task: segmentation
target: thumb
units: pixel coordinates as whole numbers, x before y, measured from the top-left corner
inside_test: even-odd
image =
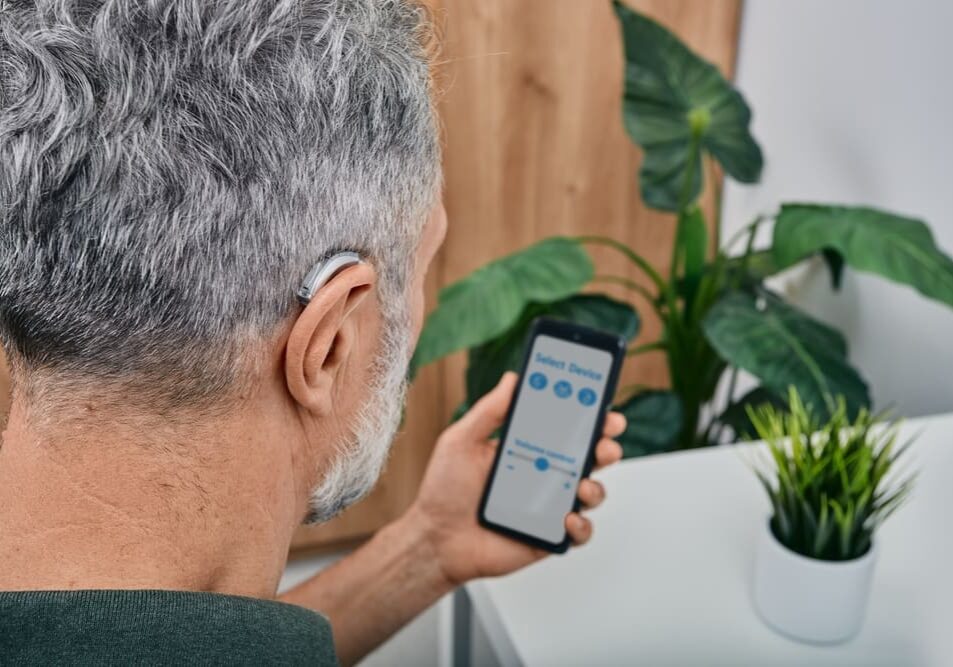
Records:
[[[506,416],[516,386],[518,375],[511,371],[507,371],[502,377],[496,387],[476,402],[472,407],[456,424],[457,428],[469,438],[477,440],[486,440],[501,426]]]

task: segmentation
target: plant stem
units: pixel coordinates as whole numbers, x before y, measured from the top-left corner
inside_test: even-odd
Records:
[[[626,352],[626,356],[635,356],[649,352],[656,351],[663,351],[667,349],[666,345],[664,341],[656,341],[656,342],[640,345],[630,349]]]
[[[696,162],[701,159],[699,142],[700,138],[700,131],[693,128],[689,149],[685,181],[682,185],[682,190],[680,194],[675,240],[673,244],[670,268],[670,284],[677,284],[679,264],[684,257],[683,236],[684,217],[692,195]]]
[[[709,181],[714,189],[714,216],[713,225],[714,247],[716,252],[720,248],[722,219],[721,210],[723,191],[723,183],[716,183],[717,169],[715,161],[712,157],[708,156],[706,163],[709,169]]]
[[[758,215],[753,221],[749,223],[732,235],[724,246],[719,252],[719,254],[727,258],[727,254],[731,247],[746,234],[751,234],[752,230],[756,230],[762,223],[772,219],[768,216],[764,215]]]
[[[600,282],[620,285],[637,293],[642,296],[658,311],[657,296],[653,294],[643,286],[629,279],[620,276],[604,275],[595,275],[592,280],[595,282]]]
[[[735,275],[735,282],[733,286],[736,288],[740,286],[739,281],[747,274],[754,243],[757,233],[757,226],[752,226],[749,230],[744,252],[742,256],[740,270]]]
[[[666,291],[667,285],[662,277],[647,261],[624,244],[614,239],[608,237],[594,236],[584,236],[572,237],[578,243],[591,243],[604,245],[615,249],[624,255],[646,274],[655,285],[659,292],[662,293]]]

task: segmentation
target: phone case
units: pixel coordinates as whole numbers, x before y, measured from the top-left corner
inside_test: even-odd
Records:
[[[524,385],[524,380],[536,339],[540,334],[610,352],[612,360],[583,467],[576,482],[574,491],[576,495],[572,511],[578,511],[580,504],[578,497],[578,486],[582,479],[588,477],[593,466],[595,446],[601,437],[605,418],[615,392],[626,345],[625,338],[572,323],[540,317],[533,324],[529,333],[520,372],[520,377],[500,433],[499,446],[484,489],[478,512],[478,520],[484,527],[512,538],[553,553],[564,553],[571,544],[567,534],[561,541],[553,543],[488,520],[485,511],[494,479],[498,471],[511,422]]]

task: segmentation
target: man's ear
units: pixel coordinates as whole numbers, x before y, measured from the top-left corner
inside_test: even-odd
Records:
[[[288,389],[296,401],[311,412],[327,414],[332,410],[333,386],[342,365],[354,348],[359,330],[358,321],[361,317],[360,305],[372,290],[376,280],[376,274],[372,266],[365,262],[347,268],[336,274],[317,291],[294,324],[288,338],[285,354],[285,372]]]

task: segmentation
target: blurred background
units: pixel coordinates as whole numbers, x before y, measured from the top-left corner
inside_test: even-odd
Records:
[[[953,21],[953,4],[920,0],[902,2],[849,0],[834,2],[807,0],[791,3],[754,0],[744,3],[735,82],[754,109],[753,130],[765,150],[766,162],[761,181],[756,187],[726,186],[723,216],[728,234],[761,212],[770,211],[781,201],[810,201],[861,204],[899,212],[928,222],[939,246],[949,253],[953,246],[953,221],[951,217],[950,158],[953,153],[953,129],[945,111],[953,102],[953,89],[946,74],[950,56],[944,27]],[[953,366],[953,319],[948,308],[880,278],[846,271],[841,293],[832,291],[824,271],[815,267],[783,281],[794,301],[847,335],[853,364],[863,370],[876,405],[911,417],[953,410],[953,387],[946,376]]]
[[[438,290],[491,260],[552,235],[603,234],[624,242],[667,272],[675,228],[670,216],[643,205],[637,176],[642,154],[626,134],[621,115],[623,52],[618,23],[609,2],[599,0],[444,0],[432,3],[442,39],[437,82],[445,145],[445,199],[450,221],[448,237],[428,280],[431,306]],[[725,239],[761,213],[775,213],[779,202],[832,202],[873,206],[928,221],[940,248],[953,249],[949,157],[953,152],[953,127],[946,119],[953,102],[953,86],[948,85],[947,27],[953,23],[953,5],[943,2],[871,0],[777,2],[769,0],[626,0],[626,4],[660,21],[737,85],[754,111],[751,130],[766,153],[760,184],[747,186],[727,181],[720,202]],[[910,417],[953,410],[953,392],[947,375],[953,368],[953,320],[947,307],[880,278],[847,270],[840,291],[833,291],[823,262],[815,260],[771,279],[771,284],[794,304],[846,334],[852,364],[863,371],[875,405]],[[411,391],[405,427],[378,492],[334,523],[301,534],[302,553],[354,540],[399,513],[412,497],[435,437],[464,397],[465,354],[459,353],[422,370]],[[380,664],[436,664],[447,659],[445,616],[432,610],[367,661]],[[623,381],[665,388],[669,379],[662,355],[642,355],[629,361]],[[641,284],[644,278],[616,252],[593,250],[597,273],[623,275]],[[656,340],[661,326],[649,308],[639,308],[643,323],[638,343]],[[706,182],[701,204],[711,221],[722,179]],[[315,567],[321,558],[298,560],[289,571],[289,582]],[[475,641],[474,664],[494,664],[491,656]],[[622,288],[600,285],[600,291],[623,298]]]
[[[623,57],[619,26],[609,0],[431,0],[441,43],[436,76],[444,138],[445,201],[450,223],[447,239],[428,277],[428,297],[432,307],[439,289],[492,260],[551,235],[601,234],[624,242],[667,272],[675,229],[669,215],[644,207],[637,186],[641,152],[626,135],[621,116]],[[767,156],[759,185],[726,184],[720,199],[726,237],[761,213],[773,213],[780,201],[861,203],[927,220],[941,248],[953,248],[949,157],[953,152],[953,86],[949,85],[948,27],[953,24],[953,4],[923,0],[800,0],[796,2],[720,0],[625,0],[627,4],[658,20],[735,82],[754,110],[752,129]],[[843,331],[850,344],[850,360],[867,378],[875,404],[911,417],[953,410],[953,319],[948,308],[879,278],[848,271],[840,291],[833,291],[821,261],[814,261],[774,278],[772,284],[803,309]],[[464,397],[464,355],[459,353],[421,370],[410,392],[405,424],[380,485],[373,495],[329,524],[299,532],[285,587],[328,562],[401,513],[413,498],[434,441]],[[435,664],[446,659],[438,613],[431,610],[368,660],[368,664]],[[669,380],[662,355],[641,355],[627,364],[624,382],[664,388]],[[618,253],[593,249],[596,271],[644,280]],[[709,179],[700,203],[712,219],[722,179]],[[656,340],[661,324],[644,308],[640,341]],[[0,413],[7,411],[8,381],[0,366]],[[599,290],[622,298],[622,288],[601,285]]]
[[[428,274],[428,302],[433,307],[439,289],[496,258],[552,235],[602,234],[624,241],[662,268],[668,263],[675,228],[668,215],[645,207],[638,193],[639,150],[627,136],[621,122],[622,50],[618,24],[610,2],[599,0],[443,0],[432,3],[440,41],[437,74],[438,103],[444,134],[444,198],[449,220],[447,240]],[[422,369],[411,389],[403,432],[395,444],[386,474],[375,494],[331,524],[302,531],[298,544],[302,550],[355,541],[400,513],[414,496],[434,441],[464,398],[465,355],[460,353]],[[741,4],[735,0],[657,0],[632,4],[674,29],[729,76],[735,69]],[[628,363],[623,381],[663,387],[668,379],[663,357],[648,355]],[[624,258],[610,250],[593,249],[598,271],[643,280]],[[658,337],[660,325],[647,310],[643,314],[642,340]],[[624,288],[600,286],[600,291],[624,297]],[[711,192],[702,197],[708,209],[715,203]]]
[[[429,275],[428,300],[433,306],[439,289],[492,260],[552,235],[599,234],[619,239],[646,257],[663,273],[668,270],[675,227],[669,214],[645,207],[637,184],[641,152],[626,134],[620,115],[623,59],[619,27],[610,3],[599,0],[445,0],[432,3],[440,37],[436,87],[444,134],[445,201],[450,222],[448,238]],[[765,0],[659,0],[626,3],[662,23],[735,82],[753,109],[752,132],[766,153],[760,184],[747,186],[728,180],[721,195],[722,237],[728,238],[758,215],[775,213],[779,202],[825,202],[869,205],[928,221],[940,248],[953,248],[948,162],[953,148],[953,130],[944,118],[953,100],[953,87],[945,85],[944,28],[953,18],[949,3],[868,1],[778,3]],[[772,278],[771,284],[797,306],[845,333],[852,363],[868,382],[874,405],[910,417],[953,410],[953,392],[942,368],[953,369],[953,320],[947,307],[880,278],[846,270],[840,290],[835,292],[819,259]],[[435,438],[464,398],[465,354],[459,353],[422,369],[411,390],[404,431],[395,446],[385,477],[375,494],[332,524],[302,532],[297,546],[304,551],[354,542],[401,512],[413,496]],[[664,388],[669,381],[664,356],[648,354],[630,359],[621,382]],[[591,247],[597,274],[616,274],[645,285],[644,278],[617,252]],[[643,327],[636,343],[655,341],[661,327],[650,308],[639,307]],[[707,182],[700,203],[711,221],[721,180],[718,175]],[[599,285],[599,291],[624,299],[624,287]]]

